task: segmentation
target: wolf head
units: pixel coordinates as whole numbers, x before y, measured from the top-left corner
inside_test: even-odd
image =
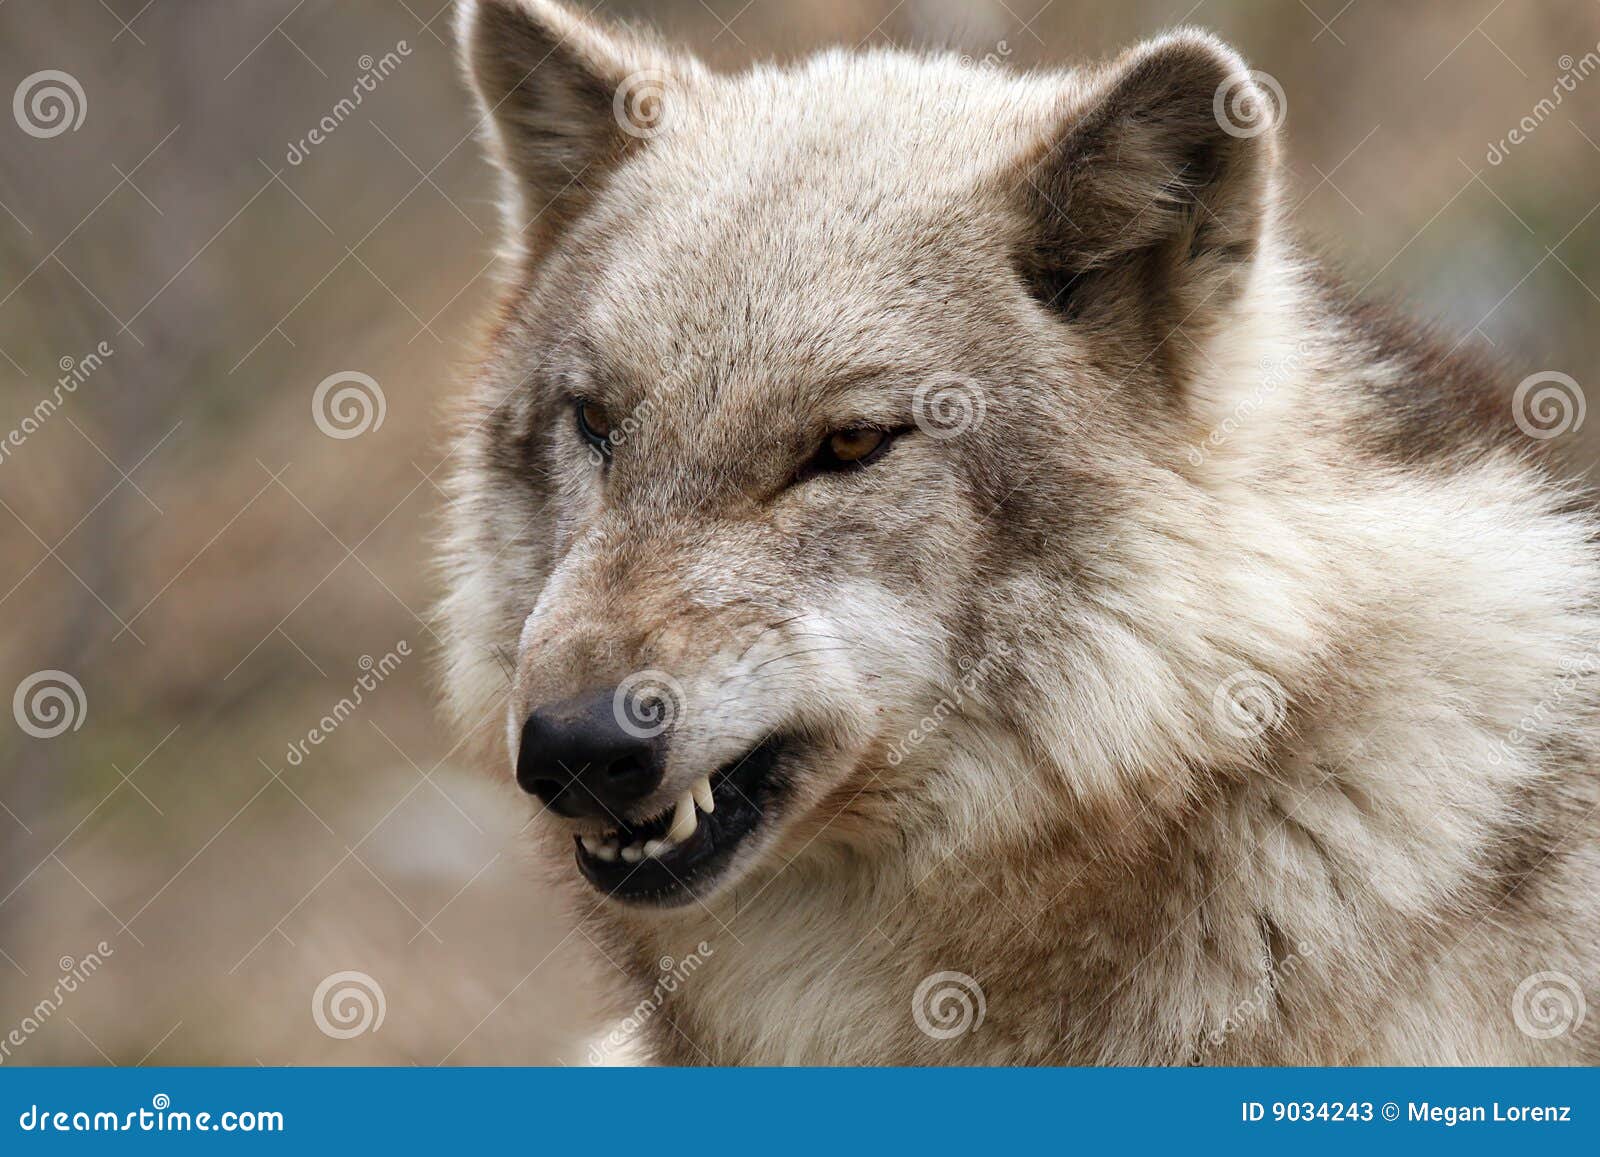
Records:
[[[725,76],[636,32],[601,26],[546,0],[481,0],[463,6],[458,32],[490,152],[504,177],[508,283],[459,438],[450,550],[451,692],[467,723],[504,712],[502,763],[548,813],[539,826],[590,882],[618,901],[664,907],[711,899],[730,884],[832,857],[933,856],[981,828],[1013,841],[1047,838],[1062,824],[1108,836],[1191,790],[1190,767],[1249,755],[1261,736],[1214,709],[1217,688],[1245,668],[1274,686],[1291,679],[1305,616],[1249,577],[1215,583],[1216,504],[1193,472],[1222,395],[1252,375],[1271,333],[1259,303],[1272,225],[1274,105],[1235,53],[1201,32],[1177,31],[1096,69],[1022,76],[948,56],[839,52]],[[1218,338],[1251,334],[1252,365],[1241,371]]]

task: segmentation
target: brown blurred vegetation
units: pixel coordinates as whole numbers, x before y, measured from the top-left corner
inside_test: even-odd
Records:
[[[460,766],[433,703],[430,547],[449,439],[438,418],[488,297],[495,212],[438,0],[184,3],[173,0],[12,0],[0,8],[0,89],[49,67],[79,78],[88,103],[81,130],[39,140],[0,124],[0,433],[18,426],[72,359],[107,341],[115,352],[0,468],[0,691],[43,668],[73,672],[89,703],[82,728],[46,741],[0,727],[0,1037],[52,990],[62,956],[80,959],[104,939],[115,954],[7,1063],[579,1062],[609,969],[518,856],[527,807],[502,782]],[[1485,156],[1600,39],[1600,7],[1588,0],[1495,8],[1489,3],[1078,3],[1032,0],[665,0],[602,6],[658,23],[723,67],[835,43],[949,46],[981,56],[1003,43],[1017,66],[1097,58],[1181,21],[1212,27],[1280,81],[1288,97],[1288,166],[1297,219],[1371,296],[1397,296],[1503,356],[1513,375],[1553,368],[1592,385],[1600,340],[1600,76],[1591,77],[1498,166]],[[317,982],[342,968],[371,973],[387,995],[383,1029],[347,1042],[319,1033],[308,1009]],[[387,398],[385,423],[356,439],[329,439],[312,422],[313,387],[344,369],[372,374]],[[414,653],[330,739],[293,767],[285,754],[353,686],[362,656],[380,658],[404,639]],[[405,40],[411,54],[299,165],[285,154],[354,84],[364,54],[380,57]],[[1588,427],[1573,439],[1580,467],[1593,455]]]

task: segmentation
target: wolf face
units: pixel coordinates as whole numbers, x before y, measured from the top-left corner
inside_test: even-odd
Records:
[[[688,58],[578,20],[548,3],[468,5],[461,37],[505,175],[518,274],[485,371],[472,491],[506,496],[486,526],[503,624],[518,620],[507,738],[519,783],[549,807],[589,881],[618,900],[668,905],[706,899],[756,865],[878,844],[909,828],[993,823],[1025,793],[1122,813],[1148,788],[1123,773],[1140,728],[1190,730],[1205,721],[1202,701],[1112,723],[1119,735],[1075,735],[1087,715],[1069,696],[1105,697],[1115,678],[1093,655],[1129,625],[1094,621],[1133,577],[1128,553],[1103,572],[1104,544],[1141,533],[1141,491],[1170,491],[1193,412],[1187,350],[1234,313],[1266,218],[1271,133],[1233,134],[1213,115],[1214,96],[1232,86],[1262,101],[1235,55],[1201,34],[1174,34],[1099,74],[1012,78],[959,62],[832,54],[794,71],[715,77]],[[1030,785],[964,771],[986,759],[1029,770]],[[1060,671],[1089,665],[1090,685],[1063,692]]]
[[[1021,76],[944,57],[838,52],[725,77],[641,36],[601,27],[545,0],[479,0],[462,8],[459,38],[505,187],[507,284],[458,432],[446,559],[450,698],[484,758],[538,801],[536,832],[562,877],[598,888],[594,923],[645,991],[661,956],[716,938],[716,956],[648,1027],[659,1058],[684,1061],[1295,1063],[1549,1060],[1596,1055],[1594,1034],[1535,1045],[1505,1010],[1520,980],[1550,971],[1592,982],[1600,856],[1583,825],[1600,805],[1600,698],[1574,677],[1600,653],[1595,519],[1542,463],[1480,361],[1351,299],[1278,222],[1277,104],[1232,51],[1200,32],[1171,33],[1099,68]],[[988,1021],[958,1048],[905,1015],[916,978],[956,973],[982,987]]]

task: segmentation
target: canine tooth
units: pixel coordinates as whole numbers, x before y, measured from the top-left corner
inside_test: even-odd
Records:
[[[621,859],[626,863],[635,864],[641,861],[644,857],[644,850],[637,844],[631,844],[622,848],[620,852]]]
[[[660,839],[653,839],[646,842],[643,846],[643,853],[645,858],[656,858],[665,850],[672,846],[669,841]]]
[[[673,820],[666,837],[674,843],[681,843],[695,832],[697,825],[694,794],[686,794],[678,800]]]
[[[703,776],[692,785],[691,793],[700,810],[708,814],[714,812],[714,800],[708,776]]]
[[[588,836],[581,836],[580,841],[587,852],[591,855],[597,855],[603,845],[603,841],[597,838]]]

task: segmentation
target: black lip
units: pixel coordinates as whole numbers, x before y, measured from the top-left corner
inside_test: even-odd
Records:
[[[638,905],[673,907],[689,903],[718,878],[741,843],[770,817],[786,786],[778,768],[785,743],[771,736],[742,757],[724,766],[710,777],[715,807],[710,815],[701,813],[695,833],[684,843],[661,858],[648,858],[632,865],[620,860],[607,862],[589,854],[575,835],[575,858],[580,872],[594,887],[613,898]],[[645,824],[622,827],[620,839],[623,844],[661,835],[670,820],[670,812]]]

